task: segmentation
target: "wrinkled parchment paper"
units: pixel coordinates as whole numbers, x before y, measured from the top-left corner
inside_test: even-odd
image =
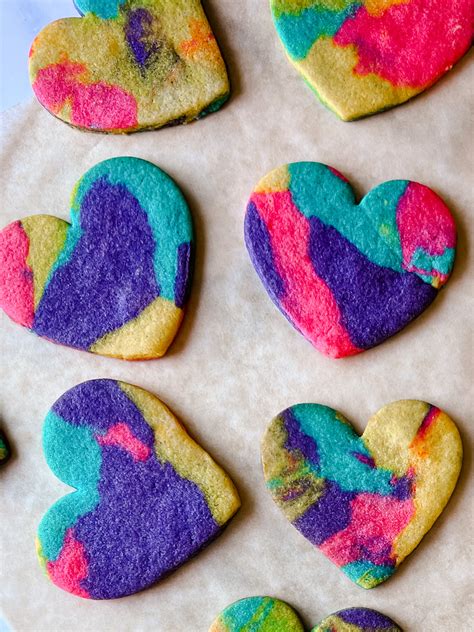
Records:
[[[286,59],[275,33],[266,2],[222,0],[204,3],[230,69],[234,95],[224,110],[192,125],[125,137],[97,135],[71,129],[48,114],[33,100],[5,113],[1,120],[0,214],[2,226],[19,217],[43,211],[67,219],[69,198],[75,182],[97,161],[128,154],[153,161],[171,175],[183,189],[193,212],[197,235],[197,265],[191,303],[181,332],[166,358],[153,362],[129,363],[98,357],[47,343],[0,316],[1,399],[0,420],[14,447],[14,458],[0,473],[0,576],[1,614],[17,632],[206,632],[214,617],[230,602],[249,595],[266,594],[284,598],[300,612],[308,628],[332,611],[353,605],[380,609],[410,632],[471,630],[472,491],[469,487],[474,416],[472,342],[473,301],[472,260],[472,111],[474,78],[471,54],[426,94],[395,110],[356,123],[344,123],[320,105]],[[43,417],[57,397],[80,381],[102,377],[117,378],[140,385],[161,397],[185,423],[190,433],[228,470],[241,492],[243,507],[224,534],[201,554],[158,585],[135,596],[108,602],[85,601],[60,591],[44,577],[35,557],[34,535],[41,516],[68,488],[56,479],[45,463],[40,440]],[[243,216],[247,199],[258,179],[273,167],[299,159],[327,162],[350,178],[360,196],[385,180],[404,178],[420,181],[435,189],[451,206],[459,228],[459,254],[452,280],[430,309],[403,332],[381,346],[352,359],[334,361],[319,354],[285,320],[269,300],[249,261],[243,242]],[[287,522],[264,489],[258,445],[266,423],[283,408],[303,400],[323,403],[341,410],[362,433],[369,416],[389,401],[412,397],[434,403],[449,413],[461,429],[466,455],[459,485],[443,516],[393,578],[369,592],[354,585]]]

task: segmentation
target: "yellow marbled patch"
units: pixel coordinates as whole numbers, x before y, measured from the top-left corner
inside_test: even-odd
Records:
[[[268,630],[277,632],[283,628],[286,632],[305,632],[299,617],[293,609],[286,603],[280,600],[273,600],[273,606],[270,612],[264,620],[264,624],[268,626]]]
[[[70,226],[67,222],[53,216],[45,215],[37,215],[25,218],[21,220],[21,224],[29,240],[29,249],[27,263],[32,270],[33,274],[34,288],[34,308],[36,309],[43,295],[47,279],[54,264],[63,248],[66,238],[67,232]]]
[[[404,102],[421,92],[424,88],[395,87],[389,82],[371,73],[365,76],[358,75],[353,71],[358,62],[358,55],[355,45],[343,47],[337,46],[330,37],[321,37],[315,42],[304,60],[295,61],[289,57],[290,60],[301,73],[309,84],[317,93],[322,102],[332,109],[342,120],[353,120],[368,115]]]
[[[287,434],[282,417],[277,417],[270,424],[262,440],[262,446],[261,450],[263,471],[267,486],[271,489],[273,499],[289,520],[293,522],[299,518],[313,505],[317,502],[322,495],[325,488],[325,480],[316,476],[306,464],[304,457],[298,458],[289,453],[285,448],[287,440]]]
[[[176,335],[182,321],[184,313],[182,309],[178,308],[173,302],[159,296],[137,316],[115,331],[108,333],[93,344],[89,350],[94,353],[128,360],[139,359],[149,359],[163,356]]]
[[[208,632],[229,632],[228,628],[227,627],[223,621],[220,618],[215,621],[211,625]]]
[[[376,466],[392,470],[398,476],[402,476],[411,470],[415,473],[415,493],[414,497],[415,513],[410,522],[394,542],[393,551],[397,558],[397,566],[415,548],[434,523],[445,507],[455,487],[462,464],[462,445],[459,433],[455,424],[445,413],[436,409],[435,417],[421,438],[416,436],[430,408],[428,404],[415,400],[403,400],[387,405],[371,418],[363,435],[362,439],[374,458]]]
[[[42,548],[41,542],[38,536],[35,539],[35,548],[38,559],[41,567],[46,576],[49,578],[49,575],[47,571],[46,565],[48,560],[44,554]]]
[[[286,165],[273,170],[260,180],[258,184],[255,188],[254,192],[258,194],[268,194],[282,192],[289,189],[290,181],[290,175],[288,165]]]
[[[276,19],[280,18],[282,14],[299,15],[305,10],[311,8],[337,12],[345,10],[350,5],[354,3],[354,0],[271,0],[271,5],[273,13]],[[362,0],[362,3],[370,15],[378,16],[382,15],[386,10],[392,6],[402,4],[407,4],[411,0]]]
[[[333,11],[342,11],[354,0],[271,0],[271,5],[274,16],[278,19],[282,14],[300,15],[305,9],[312,8]]]
[[[380,16],[389,8],[394,5],[407,4],[411,1],[409,0],[364,0],[363,3],[368,13],[375,16]]]
[[[331,615],[322,622],[311,631],[314,632],[361,632],[362,628],[356,625],[348,623],[344,621],[339,617],[335,615]]]
[[[158,457],[162,462],[169,462],[180,476],[194,482],[202,492],[214,518],[219,525],[223,525],[233,516],[240,506],[240,499],[237,491],[231,479],[219,465],[189,436],[184,428],[167,407],[157,398],[147,391],[125,383],[119,382],[120,387],[140,411],[155,434],[155,450]]]

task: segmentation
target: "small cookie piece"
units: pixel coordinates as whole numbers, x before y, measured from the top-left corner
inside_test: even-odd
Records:
[[[4,464],[9,459],[11,455],[7,440],[2,432],[0,432],[0,466]]]
[[[228,98],[230,89],[224,61],[199,0],[76,0],[75,4],[84,17],[63,19],[53,22],[40,32],[32,44],[29,63],[30,80],[37,99],[53,115],[77,128],[112,133],[126,133],[189,122],[219,109]]]
[[[402,632],[402,629],[390,618],[374,610],[365,608],[349,608],[335,613],[323,620],[319,625],[314,628],[313,632]]]
[[[322,353],[335,358],[357,354],[379,344],[402,329],[429,306],[448,279],[454,263],[456,246],[456,229],[452,215],[442,200],[426,186],[405,180],[390,181],[377,186],[357,204],[351,184],[336,170],[320,163],[300,162],[283,166],[271,172],[260,181],[251,196],[245,218],[245,239],[252,262],[270,297],[287,319]]]
[[[292,608],[284,602],[272,597],[250,597],[236,602],[227,607],[218,617],[210,627],[209,632],[260,632],[304,632],[304,628],[298,616]]]
[[[194,442],[168,408],[150,393],[132,385],[112,380],[95,380],[80,384],[67,392],[55,403],[45,419],[43,430],[43,446],[48,465],[58,478],[77,490],[56,502],[43,517],[38,530],[37,549],[40,562],[52,582],[64,590],[81,597],[95,599],[110,599],[129,595],[148,587],[176,569],[216,538],[240,506],[239,496],[230,478],[199,445]]]
[[[0,232],[0,306],[12,320],[53,342],[103,355],[131,360],[157,358],[165,353],[179,329],[191,282],[193,254],[193,228],[188,206],[176,184],[154,164],[135,158],[116,158],[99,163],[84,175],[74,189],[71,207],[72,224],[48,215],[36,215],[14,222]]]
[[[346,0],[270,0],[271,8],[276,29],[290,60],[323,103],[344,120],[352,120],[393,107],[404,102],[428,88],[445,74],[470,48],[473,36],[474,6],[472,0]]]
[[[273,499],[293,525],[345,573],[352,581],[365,588],[372,588],[390,577],[407,555],[413,551],[444,509],[456,485],[462,462],[462,444],[456,425],[443,411],[427,403],[414,400],[403,400],[386,405],[370,419],[363,435],[359,437],[345,418],[335,410],[318,404],[302,404],[286,409],[269,424],[262,442],[262,458],[265,481]]]

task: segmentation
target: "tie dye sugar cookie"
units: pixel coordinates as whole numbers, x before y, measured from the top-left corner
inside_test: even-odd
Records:
[[[176,569],[216,538],[240,506],[240,501],[232,481],[205,451],[192,440],[168,408],[153,395],[135,386],[111,380],[95,380],[80,384],[67,392],[55,403],[46,418],[43,429],[43,447],[48,465],[58,478],[77,490],[56,502],[43,517],[38,530],[37,548],[40,562],[51,581],[64,590],[81,597],[95,599],[110,599],[129,595],[148,587]]]
[[[237,601],[226,608],[218,617],[210,627],[209,632],[305,632],[300,619],[294,610],[287,604],[281,600],[270,597],[251,597]]]
[[[402,632],[402,629],[390,618],[374,610],[365,608],[349,608],[335,613],[323,620],[319,625],[314,628],[313,632]]]
[[[31,216],[11,224],[0,232],[0,305],[10,318],[39,335],[57,343],[103,355],[127,359],[144,359],[160,357],[165,353],[179,329],[191,281],[193,240],[192,222],[188,207],[177,185],[154,164],[135,158],[115,158],[98,164],[84,175],[74,189],[71,207],[72,224],[48,215]]]
[[[427,89],[449,70],[469,49],[472,42],[474,18],[474,2],[468,0],[270,0],[275,26],[289,58],[321,100],[343,120],[357,119],[400,104]]]
[[[293,609],[287,604],[273,597],[250,597],[233,603],[224,610],[210,627],[209,632],[304,632],[304,628],[300,619]],[[312,632],[403,632],[390,618],[374,610],[363,608],[350,608],[336,613],[328,617],[312,630]]]
[[[296,405],[284,411],[270,423],[262,442],[262,458],[265,480],[273,499],[288,519],[311,543],[317,547],[353,581],[364,588],[371,588],[388,579],[404,559],[413,551],[444,509],[456,485],[462,462],[462,446],[457,427],[446,414],[430,404],[413,400],[403,400],[385,406],[371,418],[362,437],[358,436],[345,418],[333,409],[315,404]]]
[[[224,61],[199,0],[76,0],[76,6],[85,17],[60,19],[43,29],[32,44],[29,63],[30,80],[37,99],[47,110],[60,119],[78,128],[113,133],[125,133],[189,122],[219,109],[228,98],[230,88]]]
[[[270,297],[287,319],[321,352],[335,358],[353,355],[379,344],[402,329],[430,305],[449,278],[455,260],[456,230],[450,211],[439,197],[426,186],[405,180],[387,182],[375,188],[357,205],[352,187],[342,175],[332,168],[319,163],[301,162],[287,165],[272,171],[259,182],[249,201],[245,221],[245,239],[252,262]]]

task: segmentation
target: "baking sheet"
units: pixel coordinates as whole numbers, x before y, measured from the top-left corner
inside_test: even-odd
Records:
[[[285,599],[299,611],[309,628],[332,611],[353,605],[380,609],[410,632],[441,630],[469,631],[472,623],[472,486],[470,482],[473,417],[472,315],[474,308],[472,273],[472,111],[474,76],[471,54],[426,94],[395,110],[354,123],[342,123],[321,105],[286,60],[272,24],[266,2],[221,0],[204,3],[227,60],[233,85],[233,98],[223,110],[193,125],[122,138],[75,131],[53,118],[33,100],[1,115],[0,226],[23,216],[43,211],[68,219],[68,200],[75,182],[95,163],[114,156],[131,155],[150,160],[168,172],[183,189],[193,212],[197,235],[196,273],[191,302],[182,330],[167,356],[159,361],[132,363],[98,357],[46,343],[0,315],[0,420],[14,447],[14,458],[0,473],[1,540],[0,561],[1,614],[12,629],[21,632],[118,632],[122,631],[205,632],[220,610],[238,598],[264,593]],[[42,419],[55,399],[78,382],[99,377],[116,378],[137,384],[160,396],[184,422],[190,432],[230,473],[241,492],[243,507],[224,534],[201,554],[156,587],[119,601],[88,602],[58,590],[44,577],[35,557],[34,535],[41,516],[68,488],[49,471],[41,450]],[[451,206],[459,228],[459,255],[451,281],[430,309],[403,332],[381,346],[354,358],[336,361],[323,357],[290,326],[269,300],[252,267],[243,242],[243,216],[247,199],[258,179],[276,165],[298,160],[317,160],[332,165],[349,177],[360,196],[385,180],[404,178],[420,181],[436,190]],[[461,429],[466,455],[459,485],[443,516],[393,578],[370,592],[355,586],[284,519],[264,489],[258,445],[266,423],[283,408],[302,401],[320,402],[341,410],[361,433],[369,416],[384,404],[400,398],[418,398],[435,404],[449,413]]]

